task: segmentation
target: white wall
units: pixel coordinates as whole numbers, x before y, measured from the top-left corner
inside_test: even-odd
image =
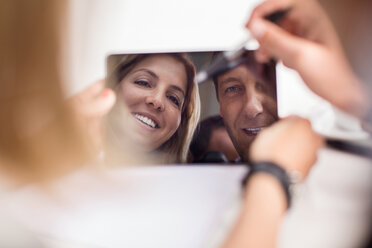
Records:
[[[107,55],[114,53],[157,51],[205,51],[229,49],[242,42],[247,35],[244,25],[251,11],[261,0],[163,0],[70,0],[69,26],[69,34],[66,38],[65,60],[66,84],[68,93],[73,94],[83,89],[93,82],[105,76],[105,60]],[[338,124],[346,121],[352,130],[351,137],[357,135],[359,131],[359,123],[354,120],[347,120],[336,112],[329,104],[310,92],[300,79],[297,74],[280,65],[278,69],[278,99],[280,117],[292,114],[298,114],[310,118],[318,131],[324,134],[340,136],[340,132],[334,132],[335,129],[340,129]],[[360,135],[365,138],[365,133]]]
[[[251,10],[260,0],[233,0],[229,1],[213,0],[156,0],[70,0],[70,21],[69,25],[71,34],[67,51],[69,63],[67,67],[69,73],[68,88],[71,93],[76,92],[105,75],[105,59],[108,54],[113,53],[133,51],[143,52],[148,51],[193,51],[227,49],[241,42],[245,37],[247,32],[244,28],[244,24],[248,17]]]

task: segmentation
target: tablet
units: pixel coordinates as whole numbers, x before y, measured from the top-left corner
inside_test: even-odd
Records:
[[[246,50],[242,56],[217,74],[211,75],[209,79],[201,84],[197,79],[198,73],[209,68],[219,58],[224,51],[189,52],[133,53],[113,54],[107,57],[107,75],[106,86],[114,90],[119,104],[123,103],[129,108],[130,116],[118,118],[124,122],[126,118],[134,118],[138,123],[139,128],[133,131],[135,137],[146,149],[155,150],[168,145],[167,141],[176,135],[181,141],[171,141],[173,148],[187,139],[179,129],[190,129],[192,116],[188,115],[182,111],[189,112],[198,107],[190,89],[192,83],[200,94],[200,123],[193,137],[191,148],[192,156],[192,161],[202,162],[207,153],[211,151],[222,153],[224,157],[217,156],[208,162],[232,162],[240,156],[237,151],[247,149],[258,134],[262,130],[278,120],[278,115],[276,85],[276,64],[273,60],[264,64],[256,62],[253,50]],[[116,123],[112,129],[117,129],[122,125]],[[224,131],[218,131],[215,138],[214,132],[216,129]],[[118,132],[117,139],[123,139]],[[186,120],[188,124],[183,125]],[[140,135],[135,135],[136,131]]]

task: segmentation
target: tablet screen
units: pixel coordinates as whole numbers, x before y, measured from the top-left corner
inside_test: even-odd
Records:
[[[217,58],[222,55],[221,50],[212,52],[160,53],[114,54],[107,57],[107,79],[106,86],[111,88],[116,92],[118,104],[125,104],[129,111],[128,117],[116,118],[124,122],[126,118],[133,118],[138,125],[132,132],[134,142],[138,143],[146,152],[159,151],[169,155],[177,162],[205,162],[206,154],[213,157],[206,160],[214,163],[219,161],[232,162],[248,151],[251,144],[260,131],[278,120],[276,89],[276,80],[275,61],[264,64],[256,62],[253,51],[245,51],[244,60],[223,73],[213,76],[203,84],[196,83],[196,74],[205,69]],[[191,145],[191,152],[185,155],[186,146]],[[223,157],[214,157],[214,152],[222,153]],[[117,139],[125,139],[118,134]],[[116,127],[121,125],[116,123]]]

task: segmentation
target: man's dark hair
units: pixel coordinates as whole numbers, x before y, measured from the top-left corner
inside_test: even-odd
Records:
[[[190,147],[190,151],[193,157],[193,161],[197,161],[203,158],[203,157],[207,151],[212,133],[215,130],[221,128],[225,128],[224,122],[222,117],[218,115],[214,115],[216,116],[211,116],[205,119],[199,123],[194,134]]]
[[[274,84],[274,87],[276,87],[276,62],[275,60],[271,60],[266,63],[263,64],[256,61],[255,56],[255,51],[253,50],[247,50],[248,51],[245,51],[243,57],[244,55],[246,59],[244,64],[249,68],[252,73],[254,73],[254,76],[271,84]],[[212,78],[215,87],[217,100],[219,100],[218,87],[218,78],[220,75]],[[222,52],[217,52],[212,55],[212,58],[211,63],[218,58],[221,53]]]

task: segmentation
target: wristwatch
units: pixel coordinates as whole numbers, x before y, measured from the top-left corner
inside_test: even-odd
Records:
[[[242,181],[242,186],[245,188],[248,181],[254,174],[259,173],[265,173],[270,175],[274,177],[278,180],[284,191],[286,196],[288,209],[290,207],[291,203],[291,185],[299,181],[300,177],[299,173],[291,173],[291,175],[290,175],[280,166],[272,162],[258,162],[258,163],[251,164],[250,169]]]

